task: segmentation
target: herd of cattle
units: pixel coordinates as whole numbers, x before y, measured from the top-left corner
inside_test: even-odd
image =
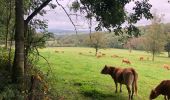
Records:
[[[117,68],[119,67],[105,65],[101,72],[101,74],[106,74],[111,75],[111,76],[114,81],[116,88],[115,94],[116,92],[117,94],[118,82],[120,85],[120,92],[122,92],[122,84],[126,85],[127,91],[128,89],[128,94],[129,100],[132,100],[133,98],[134,92],[137,96],[137,86],[138,74],[134,68]],[[154,99],[160,95],[164,95],[164,99],[166,100],[170,100],[170,80],[164,80],[158,85],[157,86],[155,89],[151,90],[151,92],[149,98],[150,100]],[[131,64],[131,61],[129,59],[121,57],[117,55],[113,55],[110,57],[115,58],[123,58],[122,61],[122,63],[129,64]],[[106,54],[100,52],[95,56],[98,58],[102,58],[100,57],[106,56]],[[164,68],[168,70],[170,70],[170,65],[166,64],[164,64],[163,67]],[[144,57],[140,56],[142,57],[139,57],[139,60],[142,61],[144,60]],[[81,55],[84,53],[80,52],[79,51],[79,55]],[[149,57],[146,57],[146,60],[149,60]],[[54,51],[57,53],[59,53],[59,51]],[[64,51],[61,51],[61,53],[64,53]],[[91,53],[93,52],[88,52]]]

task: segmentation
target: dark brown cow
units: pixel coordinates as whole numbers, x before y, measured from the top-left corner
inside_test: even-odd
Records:
[[[113,79],[115,83],[116,88],[116,92],[115,90],[116,94],[117,92],[118,83],[120,83],[120,92],[122,92],[122,84],[125,84],[127,88],[129,96],[129,100],[132,100],[133,99],[134,91],[137,95],[137,83],[138,75],[136,71],[134,70],[136,69],[131,68],[127,68],[121,69],[123,68],[118,68],[110,66],[105,65],[105,66],[101,72],[103,74],[107,74],[111,75],[111,76]],[[131,90],[130,86],[132,86],[132,88]],[[132,92],[131,91],[132,89]]]
[[[170,100],[170,80],[163,80],[155,89],[151,91],[150,96],[150,98],[149,96],[150,100],[154,99],[160,95],[164,95],[164,99],[166,100]]]

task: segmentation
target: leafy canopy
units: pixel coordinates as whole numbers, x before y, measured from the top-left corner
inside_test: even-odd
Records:
[[[109,31],[113,30],[116,32],[120,32],[118,31],[122,30],[122,24],[126,22],[128,23],[128,27],[127,25],[126,29],[131,32],[129,32],[127,33],[133,35],[132,31],[135,31],[139,33],[137,29],[133,24],[134,24],[138,21],[143,17],[147,19],[151,19],[152,17],[150,10],[152,6],[152,5],[148,3],[149,0],[128,0],[76,0],[72,3],[71,10],[73,10],[75,12],[81,11],[80,12],[86,15],[86,18],[93,18],[97,21],[99,22],[97,27],[95,29],[98,31],[102,30],[102,28],[105,28],[109,30]],[[125,6],[133,1],[135,5],[132,9],[133,9],[134,13],[126,11]],[[135,36],[139,35],[135,33],[134,33]]]

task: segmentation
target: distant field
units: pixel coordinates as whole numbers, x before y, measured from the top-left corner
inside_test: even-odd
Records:
[[[49,78],[49,82],[52,86],[50,91],[52,91],[52,94],[58,97],[59,97],[63,100],[127,100],[128,96],[127,90],[124,84],[122,87],[123,93],[114,94],[115,88],[115,87],[114,83],[112,79],[109,75],[104,75],[100,74],[101,71],[105,64],[109,65],[125,67],[132,67],[136,69],[139,75],[138,88],[138,96],[135,96],[134,100],[148,100],[149,95],[152,88],[153,88],[163,80],[168,79],[170,79],[170,71],[163,69],[162,66],[164,64],[169,64],[170,66],[170,59],[169,57],[168,59],[166,54],[162,54],[156,57],[154,62],[151,61],[151,56],[151,55],[143,51],[132,51],[132,53],[129,53],[128,50],[114,49],[98,50],[101,52],[106,54],[106,56],[104,57],[99,58],[99,59],[94,56],[94,52],[95,50],[91,48],[80,48],[66,47],[62,48],[50,48],[42,49],[40,50],[41,54],[47,58],[51,66],[52,70],[52,74],[50,74]],[[47,71],[47,65],[45,61],[46,60],[41,59],[38,63],[41,69],[45,72]],[[124,58],[129,58],[128,59],[132,62],[132,65],[122,64],[121,60]],[[146,57],[150,57],[150,60],[139,61],[140,56]],[[123,58],[110,58],[114,54],[118,55],[122,57],[124,57]],[[163,99],[162,95],[160,97],[155,100],[163,100]],[[58,53],[53,52],[56,50],[60,52]],[[93,53],[89,53],[90,50]],[[79,54],[81,51],[82,55]],[[65,51],[62,53],[60,51]]]

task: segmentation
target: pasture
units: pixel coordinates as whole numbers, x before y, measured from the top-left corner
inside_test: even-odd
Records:
[[[48,81],[50,85],[49,89],[50,89],[52,95],[58,99],[63,100],[128,100],[128,94],[125,85],[122,86],[123,93],[115,93],[115,85],[112,79],[109,75],[104,75],[100,73],[106,63],[108,65],[126,67],[133,67],[137,71],[139,76],[138,81],[138,96],[134,95],[134,100],[148,100],[151,89],[157,86],[161,81],[166,79],[170,79],[170,70],[163,68],[163,64],[170,64],[170,58],[167,58],[167,55],[164,53],[155,57],[155,61],[153,63],[151,60],[152,55],[143,51],[133,51],[130,54],[128,50],[114,49],[100,49],[99,51],[106,54],[98,59],[95,55],[94,57],[95,51],[93,48],[87,48],[67,47],[59,48],[50,48],[40,49],[40,53],[48,60],[51,66],[52,71],[48,78]],[[38,63],[42,71],[47,72],[48,67],[46,61],[42,59]],[[131,61],[131,65],[122,62],[122,58],[127,58]],[[156,100],[163,100],[163,96],[159,96]],[[140,61],[140,57],[143,56],[144,60]],[[120,57],[110,57],[113,55],[117,55]],[[60,51],[55,53],[55,50]],[[147,58],[148,57],[151,59],[147,60]]]

